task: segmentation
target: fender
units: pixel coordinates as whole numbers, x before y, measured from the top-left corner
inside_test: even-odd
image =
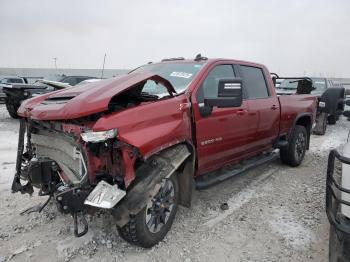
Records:
[[[191,154],[189,148],[184,144],[180,144],[166,149],[159,153],[152,156],[136,170],[136,178],[128,189],[126,195],[117,205],[113,210],[113,216],[115,217],[117,225],[121,227],[125,225],[129,220],[131,215],[137,214],[154,196],[158,191],[161,186],[162,180],[167,178],[174,174],[189,157]],[[188,168],[186,164],[184,169]],[[179,177],[184,176],[181,173]],[[180,178],[179,184],[182,183]],[[181,188],[180,190],[180,196],[181,194]],[[181,204],[181,197],[180,202]]]
[[[187,141],[191,141],[191,121],[189,108],[183,108],[181,105],[188,102],[188,98],[183,94],[178,96],[162,100],[155,102],[147,103],[115,113],[109,114],[100,118],[93,126],[93,131],[102,131],[116,128],[118,131],[118,139],[123,142],[136,147],[145,160],[156,153],[161,151],[166,148]]]
[[[311,132],[312,126],[314,120],[312,114],[310,113],[300,113],[302,114],[298,114],[294,120],[293,125],[290,130],[288,134],[288,141],[293,131],[295,126],[298,124],[305,126],[306,129],[308,134],[307,149],[309,149]],[[305,122],[303,119],[305,117],[306,119],[306,117],[310,119],[310,123]]]

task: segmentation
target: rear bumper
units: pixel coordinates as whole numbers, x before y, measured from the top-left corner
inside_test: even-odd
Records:
[[[337,230],[349,235],[350,235],[350,219],[345,216],[341,213],[341,207],[344,206],[350,207],[350,202],[342,199],[341,194],[350,194],[350,189],[342,187],[336,179],[334,178],[335,160],[337,160],[346,165],[350,165],[350,158],[345,157],[339,154],[337,150],[332,150],[329,155],[328,162],[327,170],[326,193],[326,211],[328,219],[331,225],[333,225]]]

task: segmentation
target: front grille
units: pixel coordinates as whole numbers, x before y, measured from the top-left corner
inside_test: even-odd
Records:
[[[80,149],[73,138],[67,135],[62,134],[55,132],[50,132],[42,130],[38,130],[38,132],[31,134],[31,141],[32,145],[35,149],[35,153],[38,158],[44,157],[49,158],[55,161],[59,166],[65,175],[70,181],[71,183],[76,184],[81,183],[85,177],[87,172],[86,168],[86,164],[84,158]]]

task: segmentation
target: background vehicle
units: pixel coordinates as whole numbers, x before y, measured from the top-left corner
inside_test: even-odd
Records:
[[[54,91],[56,90],[73,86],[85,80],[91,79],[95,79],[97,78],[86,76],[67,76],[64,75],[56,77],[54,80],[38,79],[35,84],[21,83],[15,83],[7,84],[3,86],[3,92],[5,95],[5,101],[7,109],[9,113],[12,118],[18,118],[17,111],[22,102],[23,101],[34,96]]]
[[[280,149],[281,161],[293,167],[300,165],[309,146],[310,135],[316,112],[316,98],[311,95],[302,96],[294,95],[277,97],[271,77],[265,65],[227,59],[208,59],[199,55],[194,59],[167,59],[162,62],[148,64],[120,77],[89,84],[92,88],[80,86],[58,91],[25,101],[18,111],[21,117],[16,173],[12,185],[12,192],[33,193],[33,186],[40,188],[41,195],[47,195],[55,199],[60,210],[73,216],[76,236],[84,235],[89,228],[83,214],[92,209],[102,208],[110,210],[114,216],[119,232],[123,238],[132,243],[144,247],[151,247],[163,239],[172,225],[178,205],[191,206],[192,187],[205,188],[253,167],[274,159],[277,155],[276,148]],[[231,173],[220,174],[211,172],[229,164],[237,164]],[[78,217],[82,218],[84,231],[79,232]],[[24,145],[24,133],[27,132],[28,143]],[[26,185],[21,185],[21,180],[28,180]]]
[[[342,261],[350,261],[350,141],[348,136],[348,140],[343,150],[343,155],[340,155],[337,150],[332,150],[329,155],[327,171],[326,196],[326,211],[330,224],[329,247],[329,262]],[[342,167],[340,173],[335,170],[338,168],[335,168],[336,160],[342,162]],[[350,111],[344,111],[344,115],[349,118],[350,116]],[[350,106],[350,100],[348,100],[346,105]]]
[[[10,76],[11,77],[0,77],[0,101],[5,101],[6,95],[3,91],[3,87],[6,87],[10,85],[15,83],[19,84],[23,84],[27,83],[26,79],[24,78],[13,76],[14,77]]]
[[[310,86],[310,93],[318,97],[318,106],[316,122],[314,133],[321,135],[325,134],[326,130],[327,124],[334,125],[344,110],[345,90],[341,83],[331,80],[324,78],[314,78],[304,77],[298,78],[288,77],[286,78],[277,76],[277,79],[275,76],[275,82],[278,80],[282,80],[278,86],[278,88],[276,84],[276,91],[278,95],[287,95],[299,93],[297,88],[303,86]]]

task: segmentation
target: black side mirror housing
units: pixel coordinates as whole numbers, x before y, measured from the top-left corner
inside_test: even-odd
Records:
[[[345,102],[346,105],[349,106],[350,106],[350,99],[347,99]]]
[[[220,79],[218,85],[218,97],[216,98],[204,98],[204,105],[207,106],[213,107],[215,106],[224,108],[231,107],[237,107],[241,106],[243,98],[243,94],[242,90],[243,84],[242,79],[238,78],[231,78],[233,79],[223,78],[225,79]]]

